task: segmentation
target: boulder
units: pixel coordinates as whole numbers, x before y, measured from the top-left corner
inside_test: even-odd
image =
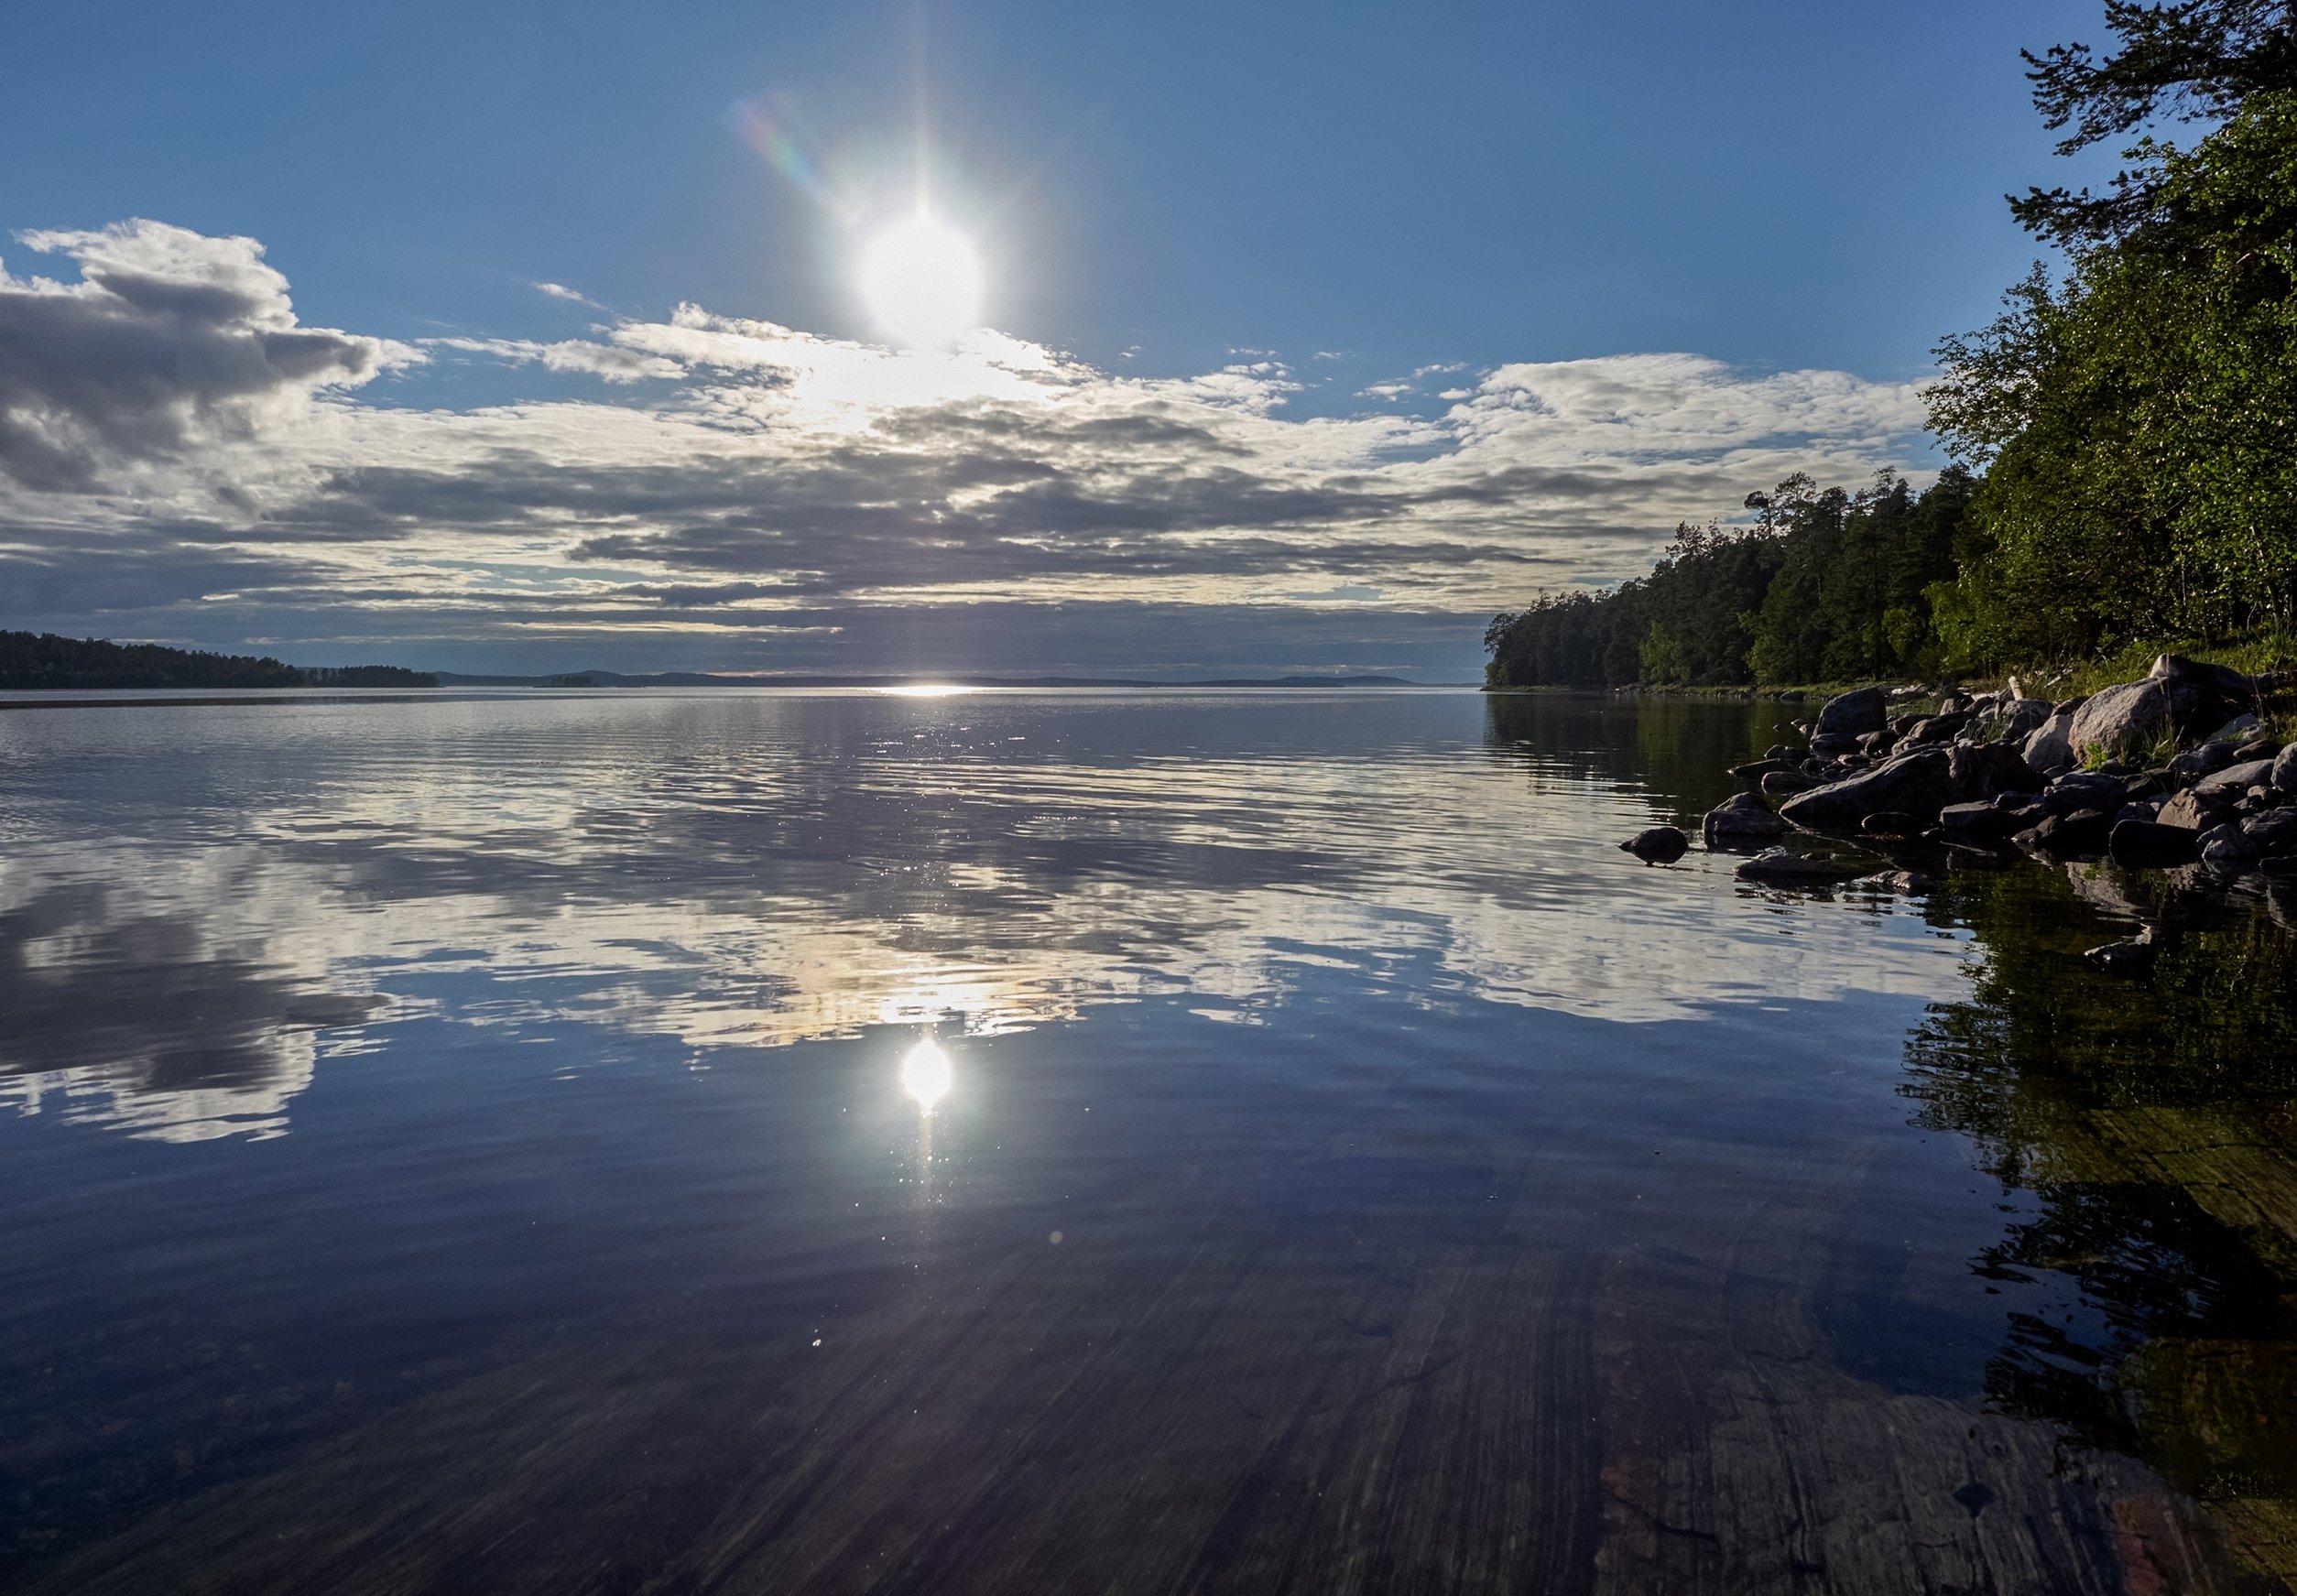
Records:
[[[1943,748],[1920,748],[1898,756],[1882,765],[1791,798],[1780,807],[1780,815],[1789,822],[1816,830],[1849,830],[1856,827],[1866,815],[1889,810],[1927,818],[1960,798],[1953,783],[1949,755]]]
[[[1926,828],[1926,823],[1918,817],[1900,811],[1882,811],[1862,817],[1858,830],[1866,836],[1888,840],[1905,840],[1919,837]]]
[[[1985,740],[2016,743],[2020,741],[2037,730],[2050,719],[2052,708],[2047,701],[2029,699],[2010,699],[1983,713],[1973,728],[1975,734]]]
[[[2262,857],[2258,846],[2237,824],[2220,824],[2199,836],[2199,852],[2202,869],[2209,876],[2219,882],[2231,881],[2257,868]]]
[[[2073,711],[2061,707],[2022,742],[2021,752],[2030,770],[2039,776],[2074,764],[2070,739],[2074,717]]]
[[[1915,744],[1936,744],[1949,742],[1968,724],[1972,717],[1967,711],[1947,711],[1918,721],[1904,734],[1904,741]]]
[[[2204,744],[2222,744],[2237,749],[2263,734],[2265,727],[2255,712],[2246,712],[2235,716],[2210,733]]]
[[[2112,828],[2107,851],[2116,863],[2128,868],[2170,869],[2194,863],[2199,856],[2197,833],[2191,829],[2126,819]]]
[[[2255,679],[2228,667],[2190,660],[2166,653],[2158,657],[2149,673],[2149,679],[2198,689],[2239,703],[2254,699],[2258,689]]]
[[[1822,784],[1818,778],[1797,771],[1774,771],[1763,775],[1760,780],[1760,790],[1767,798],[1782,798],[1812,789]]]
[[[1869,857],[1853,859],[1835,855],[1806,853],[1784,848],[1771,848],[1744,862],[1736,872],[1740,879],[1767,885],[1810,887],[1824,886],[1872,873],[1880,861]]]
[[[1685,833],[1671,825],[1646,830],[1619,845],[1622,850],[1632,853],[1648,864],[1671,863],[1680,859],[1688,850],[1690,841]]]
[[[2110,755],[2128,752],[2168,734],[2193,735],[2213,730],[2227,717],[2224,697],[2208,687],[2183,679],[2152,678],[2112,686],[2090,697],[2075,713],[2066,740],[2076,760],[2095,751]]]
[[[1789,831],[1789,824],[1773,812],[1755,794],[1742,792],[1709,812],[1702,824],[1705,845],[1712,851],[1763,845]]]
[[[2025,827],[2013,814],[1987,802],[1966,802],[1945,807],[1939,814],[1938,823],[1950,839],[1990,847],[2005,843]]]
[[[1965,801],[1989,800],[2000,792],[2019,790],[2031,785],[2031,775],[2017,747],[2006,743],[1981,743],[1953,745],[1949,751],[1949,773],[1955,789]]]
[[[2236,751],[2231,744],[2215,742],[2205,742],[2196,747],[2182,752],[2170,760],[2167,768],[2174,776],[2199,777],[2213,775],[2237,763]]]
[[[2268,784],[2281,793],[2297,794],[2297,744],[2293,744],[2278,754],[2273,763]]]
[[[2073,772],[2052,782],[2041,799],[2041,807],[2052,815],[2065,815],[2083,809],[2117,809],[2126,795],[2120,779],[2096,773]]]
[[[1842,735],[1856,737],[1884,729],[1886,722],[1886,695],[1880,688],[1867,688],[1840,694],[1826,702],[1813,725],[1813,736]]]
[[[1859,735],[1845,733],[1817,733],[1813,735],[1810,745],[1813,755],[1822,756],[1837,756],[1854,752],[1859,745]]]
[[[2231,805],[2223,799],[2202,795],[2197,790],[2189,790],[2171,797],[2155,817],[2160,823],[2197,831],[2206,831],[2230,818]]]
[[[2019,834],[2017,841],[2027,847],[2058,858],[2086,857],[2106,852],[2114,825],[2114,816],[2097,809],[2082,809],[2070,814],[2047,816],[2036,828]]]
[[[2221,794],[2230,800],[2237,798],[2251,787],[2270,784],[2276,760],[2255,760],[2230,765],[2197,782],[2193,790],[2204,796]]]
[[[2297,808],[2285,808],[2267,811],[2248,817],[2239,822],[2242,831],[2265,858],[2283,858],[2297,852]]]

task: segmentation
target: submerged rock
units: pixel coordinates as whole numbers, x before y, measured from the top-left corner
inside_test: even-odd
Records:
[[[2150,927],[2135,938],[2129,940],[2094,947],[2085,951],[2083,958],[2094,966],[2108,973],[2128,976],[2143,975],[2151,969],[2157,953]]]
[[[1682,856],[1689,849],[1689,839],[1685,833],[1671,825],[1645,830],[1619,845],[1622,850],[1632,853],[1648,864],[1672,863]]]
[[[1824,886],[1870,874],[1878,861],[1872,858],[1853,859],[1841,856],[1802,852],[1785,848],[1771,848],[1743,863],[1736,873],[1740,879],[1769,885],[1798,886]]]

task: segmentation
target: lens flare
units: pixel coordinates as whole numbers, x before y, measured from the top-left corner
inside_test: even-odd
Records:
[[[952,1063],[946,1051],[929,1037],[920,1041],[902,1059],[900,1068],[901,1086],[923,1109],[931,1111],[949,1091],[953,1082]]]
[[[943,347],[977,324],[984,275],[971,241],[921,211],[879,233],[863,249],[856,282],[862,299],[880,327],[900,342],[919,348]]]

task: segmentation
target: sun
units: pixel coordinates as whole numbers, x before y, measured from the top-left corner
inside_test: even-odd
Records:
[[[862,299],[881,328],[899,342],[920,348],[943,347],[977,324],[984,278],[977,255],[969,239],[922,211],[873,237],[860,255],[857,286]]]

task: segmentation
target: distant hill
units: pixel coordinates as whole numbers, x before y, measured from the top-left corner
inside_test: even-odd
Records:
[[[124,644],[25,632],[0,632],[0,689],[248,689],[320,687],[437,687],[438,677],[387,665],[299,668],[268,657],[231,656],[144,644]]]

